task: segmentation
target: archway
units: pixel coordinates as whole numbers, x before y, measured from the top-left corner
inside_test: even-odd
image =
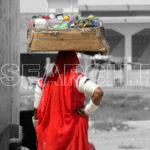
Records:
[[[146,64],[150,64],[150,51],[149,53],[150,49],[150,29],[146,28],[148,29],[144,29],[133,35],[132,40],[132,49],[133,51],[132,55],[133,59],[133,62],[137,63]],[[150,66],[149,65],[145,65],[146,68],[144,69],[150,69]],[[137,67],[133,68],[136,69],[136,68]]]
[[[105,32],[106,38],[110,46],[111,52],[110,50],[110,55],[117,57],[122,57],[123,59],[124,55],[124,35],[123,35],[120,33],[112,29],[106,29]]]

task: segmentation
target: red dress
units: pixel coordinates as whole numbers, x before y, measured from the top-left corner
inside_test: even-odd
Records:
[[[76,87],[76,79],[82,73],[76,73],[75,69],[77,64],[79,64],[78,57],[77,59],[76,53],[71,51],[72,52],[59,52],[58,56],[57,56],[55,64],[51,74],[47,79],[44,84],[44,77],[42,81],[43,94],[41,98],[37,113],[38,121],[36,128],[37,134],[38,146],[38,150],[89,150],[88,139],[88,117],[84,118],[80,116],[75,112],[76,108],[80,106],[84,106],[85,96],[84,94],[79,92]]]

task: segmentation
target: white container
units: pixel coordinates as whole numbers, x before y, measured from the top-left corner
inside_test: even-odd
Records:
[[[35,28],[47,28],[47,21],[45,19],[39,18],[41,19],[35,19],[34,24],[35,22]]]

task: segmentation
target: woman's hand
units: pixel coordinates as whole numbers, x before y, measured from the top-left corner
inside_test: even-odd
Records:
[[[81,106],[77,108],[76,111],[81,117],[87,117],[89,115],[84,111],[84,107]]]
[[[37,115],[37,110],[38,109],[34,108],[34,119],[37,120],[38,120]]]

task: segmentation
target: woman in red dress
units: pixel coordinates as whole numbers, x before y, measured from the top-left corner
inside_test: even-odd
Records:
[[[44,77],[39,83],[40,88],[42,92],[42,96],[40,97],[40,101],[38,105],[35,104],[35,109],[37,109],[37,113],[34,117],[38,119],[36,126],[36,130],[38,143],[38,150],[85,150],[94,149],[88,142],[88,114],[93,111],[99,106],[101,99],[103,95],[103,91],[97,86],[93,82],[89,83],[89,87],[84,85],[87,84],[88,85],[89,79],[85,78],[82,73],[76,73],[76,67],[79,63],[76,53],[72,51],[67,52],[59,52],[58,57],[57,55],[56,61],[51,73],[48,77]],[[84,93],[88,92],[90,89],[92,96],[89,104],[85,107],[84,105],[85,97]],[[90,88],[93,83],[94,90]]]

